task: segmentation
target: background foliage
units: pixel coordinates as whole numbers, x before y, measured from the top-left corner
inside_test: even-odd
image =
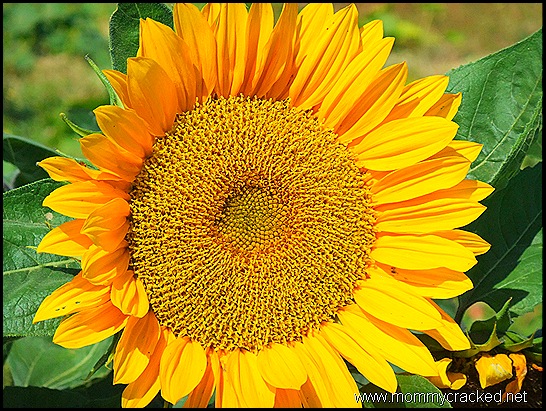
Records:
[[[124,69],[125,59],[133,53],[138,39],[138,17],[153,16],[162,20],[171,18],[169,6],[153,4],[138,8],[122,3],[109,21],[115,4],[4,4],[4,11],[4,69],[4,137],[3,254],[4,406],[99,406],[118,407],[122,386],[111,386],[111,374],[105,363],[113,343],[112,338],[95,345],[77,350],[67,350],[51,344],[51,337],[58,323],[56,319],[33,325],[32,318],[43,298],[78,272],[79,262],[73,259],[35,252],[35,248],[49,229],[66,221],[65,217],[41,206],[44,197],[60,184],[49,179],[34,163],[59,151],[81,158],[75,135],[58,117],[58,112],[66,112],[71,120],[84,128],[97,129],[91,112],[97,105],[108,104],[108,95],[82,56],[89,54],[99,67]],[[464,229],[477,233],[492,244],[491,250],[478,258],[478,263],[468,274],[476,287],[459,298],[439,302],[462,326],[474,344],[471,349],[455,354],[462,358],[470,358],[484,352],[523,352],[532,360],[542,362],[542,32],[521,34],[525,24],[515,24],[511,13],[511,26],[518,38],[498,47],[498,37],[491,33],[482,34],[498,49],[458,53],[460,67],[449,58],[445,70],[430,71],[414,63],[413,54],[407,56],[412,78],[449,71],[449,92],[463,91],[463,102],[455,120],[460,126],[457,138],[483,143],[484,149],[469,171],[469,176],[492,184],[497,190],[483,202],[488,208],[482,216]],[[400,56],[415,50],[446,48],[454,53],[461,44],[475,44],[475,27],[437,31],[435,24],[446,19],[446,4],[415,5],[419,14],[407,15],[395,13],[391,5],[376,5],[361,11],[361,25],[373,18],[383,18],[386,34],[397,37],[392,63],[400,61]],[[439,391],[423,377],[406,375],[399,369],[400,392]],[[364,393],[377,390],[355,371],[355,378]],[[422,337],[439,358],[445,355],[437,345]],[[499,6],[483,4],[490,12]],[[430,61],[442,60],[431,52]],[[428,15],[428,26],[420,21]],[[109,40],[115,49],[109,54]],[[474,61],[474,52],[483,57]]]

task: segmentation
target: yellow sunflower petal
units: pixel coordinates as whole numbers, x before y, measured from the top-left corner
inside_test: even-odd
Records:
[[[475,362],[476,369],[478,373],[481,387],[484,389],[493,385],[497,384],[510,378],[513,376],[512,369],[512,362],[506,354],[500,354],[492,355],[485,353]]]
[[[124,274],[127,270],[130,258],[130,254],[126,247],[126,244],[121,243],[118,249],[111,252],[104,250],[98,246],[92,245],[87,252],[83,254],[81,264],[83,275],[90,283],[97,285],[110,285],[113,279]]]
[[[438,231],[430,233],[438,236],[454,241],[462,245],[466,248],[474,253],[474,255],[480,255],[486,253],[490,249],[491,245],[475,233],[469,232],[462,230],[449,230],[445,231]]]
[[[425,297],[441,299],[456,297],[473,288],[473,283],[464,273],[444,268],[438,268],[427,270],[410,270],[385,266],[379,263],[376,264],[385,271],[393,273],[395,279],[413,287],[413,289],[417,294]]]
[[[150,403],[155,397],[161,388],[160,380],[159,376],[160,362],[164,349],[167,344],[167,332],[163,331],[160,336],[146,368],[136,380],[127,385],[122,394],[122,399],[121,403],[123,408],[139,408],[144,407]]]
[[[370,256],[377,261],[391,266],[416,270],[443,267],[449,268],[455,271],[467,272],[477,262],[472,252],[456,242],[438,236],[430,235],[383,235],[379,234]]]
[[[246,31],[248,14],[244,3],[224,3],[221,6],[218,18],[218,25],[216,33],[217,51],[218,84],[217,89],[218,94],[225,97],[237,95],[244,80],[247,36]]]
[[[192,341],[187,337],[179,337],[167,345],[161,358],[160,369],[160,375],[162,395],[166,400],[174,404],[187,395],[200,383],[205,373],[207,366],[207,360],[205,351],[199,342]]]
[[[48,207],[56,211],[69,217],[80,219],[85,219],[95,210],[113,199],[120,197],[128,200],[129,196],[126,192],[116,189],[109,184],[104,182],[94,181],[83,181],[74,183],[57,188],[46,197],[43,202],[43,206]]]
[[[326,24],[332,20],[334,13],[334,9],[332,3],[308,3],[299,13],[297,18],[298,38],[298,49],[295,62],[297,67],[300,67],[302,62],[318,45],[317,39],[321,36]]]
[[[203,378],[188,396],[187,400],[184,404],[184,408],[206,408],[211,398],[215,388],[215,379],[212,364],[212,348],[207,351],[207,366]]]
[[[97,286],[93,285],[83,278],[81,272],[70,281],[57,289],[42,301],[33,319],[33,323],[74,313],[83,310],[101,305],[109,299],[109,291],[107,287]]]
[[[353,333],[348,329],[341,325],[332,323],[326,323],[321,325],[321,333],[330,344],[346,359],[358,369],[358,371],[372,383],[383,389],[392,393],[396,391],[398,384],[395,374],[391,367],[383,357],[372,352],[368,349],[363,348],[359,341],[353,338]]]
[[[316,335],[304,336],[302,344],[297,343],[296,347],[300,344],[300,358],[304,361],[311,362],[311,367],[307,369],[309,378],[316,392],[319,397],[323,407],[343,407],[356,408],[361,406],[354,399],[354,393],[358,392],[357,386],[341,357],[321,335],[317,334]]]
[[[128,317],[125,315],[109,301],[107,301],[101,305],[88,308],[62,320],[53,337],[53,342],[65,348],[79,348],[97,343],[113,335],[125,327]]]
[[[386,38],[372,45],[364,44],[364,50],[355,57],[347,66],[342,75],[325,97],[318,111],[318,117],[325,119],[325,126],[337,129],[340,123],[349,113],[367,89],[385,63],[389,55],[394,43],[394,38]]]
[[[264,380],[271,385],[277,388],[292,389],[298,390],[307,379],[307,373],[297,354],[289,347],[283,344],[273,343],[271,346],[263,349],[258,353],[257,360],[258,368]]]
[[[404,202],[393,204],[386,204],[375,208],[379,213],[375,223],[375,227],[379,232],[404,233],[425,233],[437,230],[450,230],[454,228],[465,226],[476,219],[485,211],[486,207],[476,202],[461,199],[445,198],[441,198],[425,202],[417,202],[418,200]]]
[[[322,363],[315,359],[302,344],[298,342],[294,346],[295,351],[304,365],[308,376],[306,383],[304,383],[300,389],[300,398],[306,408],[318,408],[322,407],[327,408],[333,407],[334,401],[330,399],[331,392],[333,389],[329,387],[329,381],[327,377],[323,378],[323,374],[326,372]]]
[[[267,44],[270,40],[274,25],[274,15],[271,3],[253,3],[250,7],[247,22],[247,61],[245,71],[244,81],[241,90],[246,95],[250,95],[261,74],[263,70],[269,47]]]
[[[435,75],[419,79],[412,82],[405,86],[400,96],[399,103],[402,103],[413,100],[417,100],[418,104],[413,109],[408,117],[421,117],[437,103],[441,99],[448,84],[449,78],[443,75]]]
[[[290,64],[293,51],[293,39],[296,28],[297,10],[297,4],[285,3],[277,23],[265,48],[267,52],[260,61],[260,66],[257,67],[256,73],[260,75],[255,77],[256,80],[252,82],[252,93],[260,97],[264,95],[271,90],[276,81],[287,71]]]
[[[437,116],[445,118],[451,121],[457,112],[462,100],[462,93],[451,94],[445,93],[424,115],[431,116]]]
[[[130,317],[115,350],[113,361],[114,361],[114,378],[113,383],[117,384],[121,383],[126,384],[133,382],[139,378],[149,364],[151,357],[160,338],[161,332],[159,324],[153,312],[149,311],[144,317],[140,318],[134,317]]]
[[[382,276],[376,275],[361,282],[358,288],[352,291],[356,302],[362,310],[372,315],[377,318],[400,327],[418,330],[432,329],[441,326],[441,314],[427,300],[420,296],[413,293],[411,289],[404,284]]]
[[[441,320],[442,326],[435,329],[428,330],[424,330],[425,333],[433,338],[441,344],[441,346],[448,350],[455,351],[465,350],[470,348],[470,343],[468,339],[462,331],[457,323],[448,315],[432,300],[428,298],[428,300],[438,311],[441,315]]]
[[[189,47],[181,37],[176,35],[171,28],[155,21],[149,18],[140,20],[140,32],[139,49],[137,55],[155,60],[167,74],[172,81],[176,92],[178,104],[177,107],[177,112],[183,112],[192,109],[196,102],[198,88],[202,83],[201,75],[193,63]]]
[[[217,49],[216,40],[212,31],[205,18],[196,6],[190,3],[176,3],[173,8],[173,20],[176,33],[183,39],[188,46],[192,61],[196,64],[203,78],[204,84],[200,98],[204,100],[209,96],[216,85],[217,79]]]
[[[289,94],[293,105],[303,110],[313,107],[316,103],[320,103],[344,69],[357,53],[361,45],[358,27],[358,13],[354,3],[338,11],[327,25],[318,38],[316,47],[310,51],[301,64],[292,83]]]
[[[365,136],[363,140],[352,149],[357,154],[357,165],[365,167],[369,169],[381,171],[393,170],[409,166],[425,159],[445,147],[454,137],[458,128],[457,124],[438,117],[426,117],[422,118],[411,118],[395,120],[380,126]]]
[[[127,85],[131,106],[142,119],[146,121],[149,131],[156,136],[161,136],[171,129],[174,121],[178,103],[176,91],[174,84],[165,71],[157,62],[152,59],[143,57],[135,57],[127,59]]]
[[[516,375],[516,380],[509,382],[505,388],[505,392],[503,395],[503,402],[509,393],[514,394],[520,393],[522,386],[523,382],[527,374],[527,364],[525,355],[520,353],[513,353],[508,355],[512,361],[513,365]]]
[[[350,110],[347,115],[339,123],[335,129],[341,143],[349,142],[366,135],[382,122],[396,102],[399,96],[407,77],[407,67],[406,63],[400,63],[386,68],[378,73],[371,83],[352,105]],[[367,135],[365,139],[370,138]]]
[[[431,377],[427,377],[429,381],[433,383],[436,387],[441,388],[448,388],[452,390],[458,390],[464,386],[467,380],[466,375],[462,373],[455,373],[447,371],[449,367],[453,360],[449,358],[443,358],[436,362],[439,372],[438,376]]]
[[[359,339],[373,345],[374,348],[388,361],[400,367],[408,372],[426,376],[436,375],[437,373],[433,358],[428,349],[418,338],[405,328],[398,327],[378,319],[364,312],[355,303],[338,311],[338,315],[343,325],[354,335],[358,335]]]
[[[275,388],[267,384],[263,378],[258,368],[258,360],[256,355],[246,350],[237,348],[229,354],[226,365],[226,370],[228,378],[233,386],[237,396],[244,407],[254,408],[273,407],[275,396]]]
[[[144,120],[139,117],[134,110],[128,110],[115,106],[100,106],[93,111],[96,117],[97,122],[104,134],[121,147],[139,157],[143,158],[151,154],[154,138],[147,130]]]
[[[119,71],[115,70],[110,70],[106,69],[101,71],[105,75],[117,94],[120,98],[125,108],[130,108],[131,104],[128,91],[127,82],[127,75]]]
[[[475,201],[480,201],[490,195],[494,190],[494,188],[488,184],[475,180],[469,180],[465,179],[451,188],[439,190],[434,193],[437,197],[460,198]]]
[[[130,208],[128,202],[121,198],[115,198],[90,213],[82,227],[81,232],[89,237],[95,245],[99,246],[105,250],[110,252],[116,250],[124,239],[129,227],[129,223],[126,218],[130,213]]]
[[[119,176],[99,170],[92,169],[70,158],[56,156],[47,158],[37,163],[37,165],[43,168],[49,175],[53,179],[57,181],[67,181],[72,183],[81,181],[96,180],[120,180]]]
[[[434,192],[441,189],[451,188],[461,182],[465,178],[471,163],[461,157],[450,157],[440,159],[424,161],[407,167],[396,170],[390,173],[376,183],[371,188],[374,204],[381,204],[398,202],[410,199]]]
[[[149,303],[145,288],[140,278],[134,278],[134,272],[128,269],[127,271],[113,280],[111,290],[111,299],[113,304],[122,312],[127,315],[131,315],[140,318],[144,317],[148,313],[149,307]]]
[[[383,38],[384,31],[383,30],[383,22],[380,20],[373,20],[363,25],[360,29],[360,34],[362,43],[364,46],[367,44],[379,41]]]
[[[215,408],[240,408],[242,405],[238,399],[233,386],[227,375],[227,371],[225,369],[226,359],[227,357],[223,350],[213,350],[210,354],[210,365],[214,376],[215,392]]]
[[[80,232],[86,220],[76,219],[64,223],[53,229],[43,237],[36,251],[39,253],[47,253],[73,257],[80,257],[88,250],[92,243],[91,239],[86,235]]]
[[[143,163],[143,159],[123,149],[105,136],[101,134],[91,134],[80,139],[80,144],[83,154],[96,166],[127,181],[131,182],[139,172]]]
[[[429,159],[440,158],[451,156],[458,155],[462,156],[466,158],[471,162],[475,161],[484,146],[481,144],[469,141],[456,140],[452,140],[448,145],[437,153],[431,156]]]

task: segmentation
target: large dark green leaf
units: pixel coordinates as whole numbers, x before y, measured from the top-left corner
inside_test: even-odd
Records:
[[[36,142],[19,136],[3,133],[3,160],[12,164],[18,168],[19,172],[10,188],[17,187],[48,177],[47,173],[35,164],[48,157],[59,155],[55,151]]]
[[[71,258],[47,254],[38,254],[35,250],[42,238],[51,228],[69,220],[66,217],[42,206],[43,199],[52,191],[63,184],[49,179],[45,179],[4,193],[3,199],[3,336],[52,335],[56,328],[58,320],[49,320],[33,325],[32,319],[41,301],[54,290],[71,279],[79,271],[79,263]]]
[[[118,7],[114,12],[110,21],[110,51],[113,69],[126,73],[127,63],[127,58],[136,56],[139,44],[139,29],[140,19],[150,18],[173,28],[173,22],[172,12],[168,7],[161,3],[118,3]]]
[[[497,312],[510,297],[512,298],[510,311],[520,315],[533,309],[542,299],[542,162],[532,168],[526,168],[510,180],[506,188],[495,192],[482,203],[488,207],[480,218],[465,228],[480,235],[491,244],[491,249],[486,253],[477,257],[479,263],[467,273],[474,283],[474,288],[462,296],[457,318],[461,317],[465,309],[477,301],[485,301]]]
[[[111,337],[96,344],[76,349],[67,349],[53,343],[51,337],[25,337],[14,342],[6,363],[9,368],[13,385],[18,386],[29,386],[59,389],[73,388],[88,383],[88,377],[94,366],[108,348],[111,342]],[[103,365],[97,372],[89,378],[100,378],[111,372]]]
[[[538,135],[542,125],[542,30],[539,31],[519,43],[470,64],[462,66],[447,73],[450,78],[448,91],[453,93],[462,92],[462,103],[454,121],[460,125],[457,138],[473,141],[483,144],[483,149],[469,171],[469,177],[489,183],[498,188],[505,186],[510,178],[517,173],[529,148]]]

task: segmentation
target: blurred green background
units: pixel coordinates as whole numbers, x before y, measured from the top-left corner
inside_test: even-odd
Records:
[[[110,68],[108,37],[109,19],[116,7],[116,3],[3,3],[3,10],[3,131],[32,139],[72,156],[81,157],[77,136],[59,117],[60,112],[66,113],[69,119],[84,128],[97,129],[92,110],[101,104],[108,104],[108,96],[101,83],[84,58],[88,54],[101,69]],[[441,74],[462,64],[470,62],[518,42],[542,27],[542,3],[357,3],[361,25],[373,19],[383,19],[386,36],[394,36],[396,40],[393,52],[387,64],[408,61],[410,80],[433,74]],[[335,3],[336,10],[349,3]],[[280,4],[276,4],[276,13],[280,11]]]

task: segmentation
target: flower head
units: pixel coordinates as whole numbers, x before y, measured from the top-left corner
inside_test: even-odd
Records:
[[[188,406],[206,406],[214,392],[216,406],[356,406],[357,385],[346,367],[345,359],[374,384],[393,393],[398,385],[390,362],[411,373],[432,377],[440,372],[426,346],[410,330],[427,333],[447,349],[461,350],[470,346],[458,325],[431,300],[454,297],[473,287],[465,272],[476,263],[475,255],[486,252],[490,246],[475,234],[457,229],[476,219],[485,209],[479,202],[493,190],[488,184],[464,178],[482,145],[454,140],[457,126],[452,120],[460,103],[461,94],[446,94],[447,76],[433,76],[408,83],[406,63],[383,68],[394,41],[383,37],[381,21],[372,21],[359,29],[356,6],[350,5],[334,13],[332,4],[310,3],[299,12],[295,3],[285,5],[275,25],[270,4],[211,4],[200,10],[190,4],[174,5],[174,30],[151,19],[140,20],[140,46],[136,57],[127,59],[127,73],[104,70],[124,106],[101,106],[94,111],[103,134],[92,134],[80,140],[83,153],[97,168],[91,168],[58,156],[39,163],[54,179],[70,183],[49,194],[43,205],[75,219],[46,234],[37,250],[81,258],[82,272],[43,301],[34,321],[64,316],[53,341],[70,349],[92,344],[121,331],[114,357],[114,383],[128,384],[123,394],[123,406],[146,406],[158,392],[172,404],[187,396]]]

